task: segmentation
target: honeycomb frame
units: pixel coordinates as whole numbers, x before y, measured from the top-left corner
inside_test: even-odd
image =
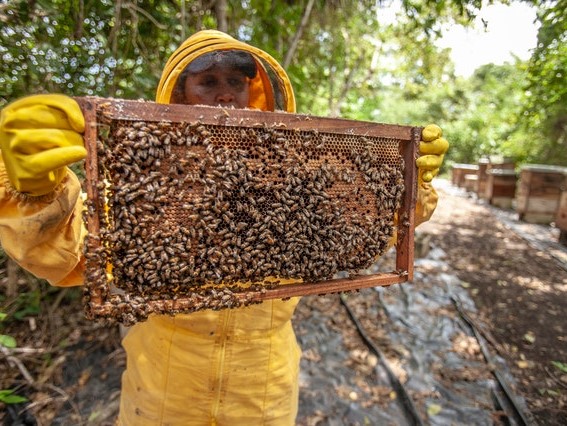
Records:
[[[149,314],[171,314],[244,306],[270,299],[350,291],[373,286],[385,286],[413,279],[414,214],[417,188],[416,158],[422,128],[297,114],[183,105],[165,105],[152,102],[85,97],[76,98],[86,118],[85,141],[87,152],[84,187],[87,197],[84,218],[88,232],[85,241],[85,310],[88,317],[132,324],[146,319]],[[388,249],[392,236],[396,235],[396,270],[368,275],[361,274]]]

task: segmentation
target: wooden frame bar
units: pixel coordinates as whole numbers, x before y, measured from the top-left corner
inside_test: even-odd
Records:
[[[414,221],[417,187],[417,170],[415,165],[422,128],[416,127],[382,124],[351,120],[315,117],[310,115],[218,108],[202,106],[166,105],[147,102],[88,97],[76,98],[82,109],[86,120],[85,143],[88,153],[85,169],[86,173],[85,189],[92,206],[100,205],[98,186],[99,172],[96,159],[97,153],[97,125],[102,120],[137,120],[147,122],[197,122],[225,126],[265,127],[300,130],[312,130],[347,135],[375,136],[399,140],[399,150],[405,164],[404,173],[405,190],[398,213],[396,253],[396,270],[390,272],[317,282],[281,285],[274,288],[250,289],[233,295],[235,301],[234,307],[271,299],[349,291],[376,286],[386,286],[407,281],[413,279],[414,237]],[[91,317],[113,319],[126,322],[116,311],[117,302],[127,302],[137,295],[111,294],[92,283],[86,282],[89,302],[86,308]],[[196,306],[206,297],[196,293],[189,297],[179,298],[175,300],[144,300],[144,313],[166,313],[189,312],[197,310]],[[87,213],[88,234],[98,236],[100,229],[100,211],[91,208]],[[86,247],[87,253],[97,247]]]

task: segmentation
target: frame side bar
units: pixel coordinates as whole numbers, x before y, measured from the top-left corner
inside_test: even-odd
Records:
[[[413,280],[414,241],[415,219],[415,208],[417,196],[417,169],[415,165],[415,161],[417,157],[420,137],[422,131],[422,127],[413,127],[411,130],[412,134],[411,143],[404,145],[404,149],[402,154],[405,164],[404,179],[406,187],[401,207],[398,214],[398,230],[396,246],[397,255],[396,258],[396,267],[398,271],[407,271],[407,280]]]
[[[86,246],[85,249],[89,254],[96,252],[101,243],[98,239],[100,228],[99,206],[99,193],[96,186],[98,173],[97,152],[97,138],[98,134],[97,125],[97,98],[91,97],[75,98],[83,113],[85,120],[84,142],[87,154],[84,164],[86,178],[84,182],[84,187],[87,194],[87,208],[85,213],[87,220],[87,228],[88,234],[85,241]],[[102,303],[104,298],[99,287],[95,286],[89,285],[88,278],[85,274],[85,279],[90,301],[86,307],[88,312],[94,306],[98,306]],[[87,260],[88,263],[94,260]]]
[[[86,122],[84,137],[85,148],[87,149],[87,158],[85,162],[85,167],[86,181],[85,187],[88,199],[92,201],[93,207],[98,206],[98,191],[96,186],[98,173],[97,158],[97,102],[95,99],[83,98],[75,98],[81,107]],[[88,232],[94,235],[98,235],[99,231],[99,222],[98,209],[93,208],[88,210]]]

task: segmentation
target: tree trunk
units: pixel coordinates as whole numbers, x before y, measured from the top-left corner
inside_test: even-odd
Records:
[[[290,46],[285,55],[282,65],[284,69],[287,69],[291,62],[294,56],[303,33],[308,24],[310,15],[314,4],[315,0],[309,0],[304,10],[300,24],[296,31],[296,32]]]
[[[78,5],[78,9],[75,14],[75,20],[74,39],[77,40],[81,38],[83,34],[84,11],[84,2],[83,0],[79,0]]]
[[[182,41],[186,39],[186,28],[187,24],[186,9],[186,0],[181,0],[181,6],[180,4],[181,10],[180,9],[181,17],[181,39]]]
[[[228,31],[227,8],[228,8],[226,0],[216,0],[214,4],[214,9],[217,22],[217,29],[220,31],[226,32]]]
[[[117,0],[115,5],[114,12],[114,25],[108,37],[108,42],[110,46],[112,57],[117,60],[118,50],[118,39],[120,31],[121,24],[121,20],[122,0]],[[116,84],[117,86],[116,75],[112,80],[109,86],[108,91],[109,95],[113,97],[116,90]],[[100,63],[101,68],[104,66]]]
[[[108,37],[108,41],[111,47],[111,53],[115,59],[117,55],[118,45],[118,36],[120,29],[121,21],[121,17],[122,1],[118,0],[115,5],[114,12],[114,25]]]

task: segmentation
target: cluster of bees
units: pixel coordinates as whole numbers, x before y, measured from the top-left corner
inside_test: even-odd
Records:
[[[352,274],[369,267],[390,246],[395,227],[394,218],[404,194],[403,163],[396,140],[273,127],[236,127],[195,123],[112,121],[107,131],[100,131],[97,150],[98,178],[98,205],[88,202],[89,213],[97,209],[100,228],[99,235],[90,235],[86,243],[87,281],[97,285],[105,297],[121,306],[119,312],[132,320],[144,318],[150,313],[143,302],[198,297],[196,309],[241,306],[248,299],[235,297],[235,293],[277,285],[279,279],[310,283],[328,280],[340,272]],[[129,295],[128,303],[112,294],[112,288]]]

